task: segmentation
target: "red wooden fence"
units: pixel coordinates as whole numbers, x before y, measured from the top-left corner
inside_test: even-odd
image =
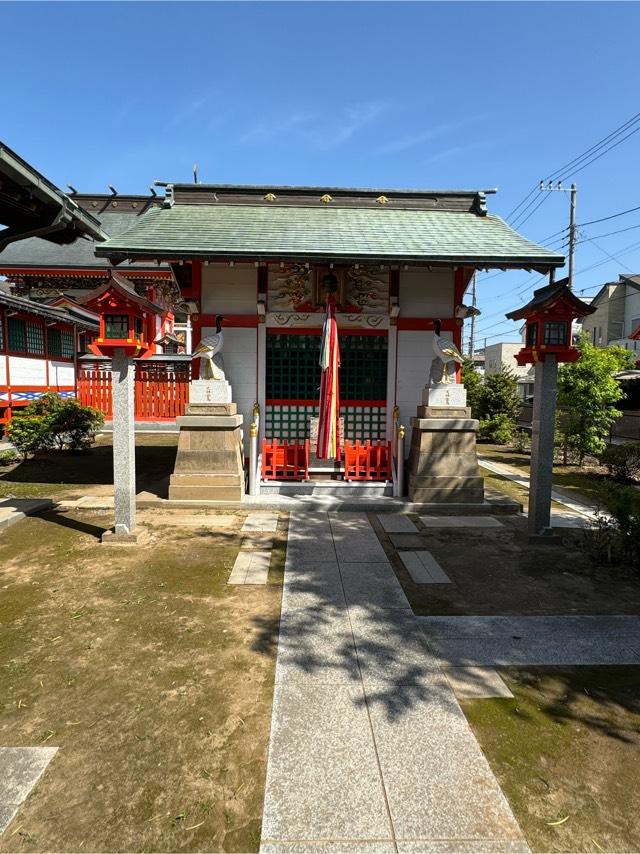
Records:
[[[390,481],[392,477],[392,442],[384,444],[379,441],[373,445],[369,440],[364,445],[358,441],[354,444],[345,441],[344,448],[345,470],[345,481]]]
[[[285,439],[281,445],[277,439],[269,440],[263,439],[262,448],[262,480],[309,480],[309,450],[310,444],[308,439],[301,443],[289,443]]]
[[[189,399],[189,384],[190,376],[188,370],[168,370],[164,367],[140,365],[138,362],[135,366],[135,419],[142,421],[174,420],[178,416],[183,415]],[[80,365],[78,373],[78,398],[83,405],[91,406],[104,413],[107,418],[112,417],[111,372],[106,368],[86,368]]]

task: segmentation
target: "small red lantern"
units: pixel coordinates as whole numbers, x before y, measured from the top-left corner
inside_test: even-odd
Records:
[[[563,279],[534,291],[533,298],[524,307],[506,314],[507,318],[514,320],[526,320],[525,347],[515,356],[518,365],[534,364],[544,359],[546,355],[555,355],[557,362],[570,362],[577,361],[580,355],[578,349],[572,344],[572,320],[594,313],[595,309],[575,296],[568,286],[568,279]]]
[[[89,345],[89,349],[97,356],[112,357],[115,349],[122,349],[131,357],[144,358],[153,354],[156,350],[157,324],[155,319],[167,313],[162,307],[139,295],[130,281],[116,272],[112,272],[110,279],[86,296],[82,303],[100,315],[100,329],[98,337]]]

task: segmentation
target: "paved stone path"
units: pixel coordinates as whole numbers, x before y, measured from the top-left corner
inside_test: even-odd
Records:
[[[262,854],[323,851],[358,852],[523,852],[529,849],[447,680],[430,652],[419,620],[413,614],[383,550],[364,514],[292,513],[290,517],[261,844]]]
[[[51,508],[54,503],[49,499],[29,499],[11,498],[0,500],[0,530],[7,528],[28,516],[32,515]]]
[[[455,617],[418,617],[441,666],[484,665],[573,665],[640,664],[640,616],[459,616]]]
[[[566,507],[570,512],[568,514],[552,510],[552,525],[560,527],[581,527],[596,518],[594,507],[558,492],[553,489],[551,495],[553,501]],[[530,482],[529,477],[517,468],[501,463],[497,463],[479,454],[478,459],[480,466],[492,472],[500,475],[518,484],[529,491]]]

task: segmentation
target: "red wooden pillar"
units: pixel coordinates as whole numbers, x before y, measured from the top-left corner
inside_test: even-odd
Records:
[[[201,319],[203,314],[202,299],[202,261],[192,261],[191,266],[192,271],[191,282],[188,297],[199,303],[200,311],[197,315],[192,315],[191,319],[192,327],[192,350],[194,350],[201,341],[203,324]],[[194,379],[199,379],[200,360],[194,360],[192,363],[192,375]]]

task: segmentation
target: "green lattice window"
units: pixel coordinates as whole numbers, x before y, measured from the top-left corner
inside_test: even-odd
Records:
[[[387,337],[379,335],[370,336],[352,335],[344,335],[340,340],[341,361],[340,380],[340,395],[342,400],[386,400],[387,394]]]
[[[267,335],[266,398],[274,400],[314,400],[319,398],[320,379],[321,371],[318,363],[320,351],[320,335],[275,334]],[[344,400],[386,400],[387,364],[387,336],[340,335],[341,360],[340,379],[340,397]]]
[[[19,318],[11,317],[8,320],[8,346],[10,351],[23,353],[26,352],[26,324],[25,320]]]
[[[271,399],[302,400],[313,400],[319,397],[320,377],[321,373],[319,364],[320,338],[318,334],[311,335],[269,334],[267,338],[266,398]]]
[[[26,332],[27,352],[36,355],[44,355],[45,351],[44,342],[44,328],[42,324],[36,322],[28,321],[26,323]]]
[[[319,414],[318,406],[309,405],[294,405],[268,404],[266,408],[265,431],[266,438],[294,441],[302,441],[309,437],[309,424],[310,418]],[[344,439],[365,441],[369,439],[373,441],[384,440],[386,435],[386,407],[369,407],[347,406],[341,408],[341,415],[344,419]]]
[[[62,356],[64,358],[73,358],[74,354],[74,337],[72,332],[68,330],[61,330]]]
[[[47,332],[48,354],[51,357],[62,357],[62,341],[61,332],[59,329],[51,328]]]

